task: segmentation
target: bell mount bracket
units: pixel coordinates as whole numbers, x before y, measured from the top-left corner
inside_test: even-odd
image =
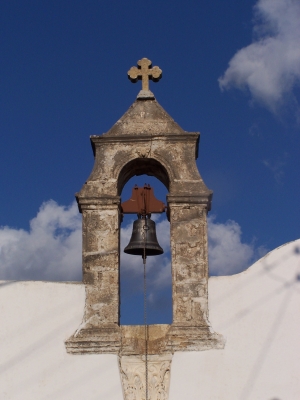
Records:
[[[135,185],[132,190],[132,195],[130,199],[122,203],[121,204],[121,210],[122,214],[138,214],[139,218],[141,216],[149,216],[153,213],[161,213],[165,212],[166,208],[165,204],[159,200],[155,197],[153,188],[149,184],[145,184],[142,188]]]

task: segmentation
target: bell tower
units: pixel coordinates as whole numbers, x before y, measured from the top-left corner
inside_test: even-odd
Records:
[[[176,351],[203,350],[223,347],[224,343],[221,335],[214,333],[209,323],[208,312],[208,260],[207,237],[207,214],[211,207],[212,191],[207,188],[196,166],[200,134],[196,132],[186,132],[176,123],[158,103],[149,88],[149,80],[158,81],[163,73],[159,67],[151,67],[151,61],[145,58],[138,62],[138,67],[132,67],[128,72],[129,79],[133,81],[142,80],[142,89],[128,111],[103,135],[95,135],[90,138],[95,160],[94,166],[90,176],[76,196],[83,223],[83,279],[86,289],[86,300],[83,321],[74,334],[66,342],[67,352],[75,354],[94,353],[112,353],[122,355],[143,355],[145,350],[144,338],[141,326],[119,326],[119,289],[121,201],[120,195],[125,184],[132,176],[144,174],[155,176],[168,188],[167,204],[167,213],[170,223],[172,277],[173,321],[171,325],[150,325],[148,331],[148,355],[170,354]]]

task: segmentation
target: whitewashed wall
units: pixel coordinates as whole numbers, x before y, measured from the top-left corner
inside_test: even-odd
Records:
[[[242,273],[228,277],[211,278],[209,283],[210,305],[210,321],[215,330],[226,337],[225,350],[215,350],[199,353],[176,353],[173,359],[170,399],[233,400],[300,400],[300,240],[286,244],[273,251]]]
[[[300,400],[300,239],[274,250],[243,273],[229,277],[210,278],[209,287],[210,320],[215,330],[225,336],[227,341],[224,350],[213,350],[201,352],[177,353],[173,356],[171,375],[170,400]],[[113,355],[94,355],[76,356],[66,354],[64,342],[78,327],[82,319],[85,296],[84,286],[80,284],[37,282],[0,282],[0,399],[44,400],[49,399],[77,400],[103,399],[108,400],[123,399],[117,357]]]

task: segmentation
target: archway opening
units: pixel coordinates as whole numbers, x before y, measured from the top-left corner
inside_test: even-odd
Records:
[[[164,166],[156,160],[152,158],[137,158],[127,163],[122,169],[119,174],[118,183],[118,194],[121,195],[124,187],[129,180],[130,179],[135,176],[147,175],[149,177],[154,177],[158,180],[164,185],[167,190],[169,190],[170,178],[168,172]],[[162,188],[163,186],[158,186]]]
[[[151,219],[156,222],[156,229],[158,241],[164,251],[163,255],[147,257],[146,267],[147,275],[147,324],[168,324],[172,323],[172,286],[171,267],[170,244],[170,225],[165,213],[160,214],[152,214]],[[143,261],[141,256],[137,256],[129,255],[124,253],[124,247],[128,244],[131,237],[133,222],[138,217],[133,214],[125,214],[121,226],[120,255],[120,325],[140,325],[144,323],[144,292],[143,269]],[[151,185],[154,190],[155,197],[162,201],[166,204],[166,196],[168,192],[166,186],[160,181],[154,177],[144,174],[140,175],[141,169],[131,169],[131,174],[126,175],[127,183],[123,184],[122,191],[121,201],[127,201],[131,196],[133,188],[136,183],[140,188],[146,183]],[[161,177],[168,185],[167,175]],[[140,176],[131,176],[136,174]]]

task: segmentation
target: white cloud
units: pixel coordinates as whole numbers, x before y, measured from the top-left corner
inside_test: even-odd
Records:
[[[55,202],[51,200],[43,203],[36,217],[30,221],[30,228],[29,232],[22,229],[14,229],[6,226],[0,228],[0,279],[11,280],[81,280],[81,255],[82,251],[81,238],[81,216],[78,212],[77,206],[75,202],[68,207],[60,206]]]
[[[81,281],[81,218],[75,202],[68,207],[62,206],[51,200],[42,204],[35,218],[30,221],[30,231],[5,227],[0,227],[0,279],[10,280],[60,280],[64,281],[73,280]],[[265,253],[264,249],[256,249],[254,244],[242,243],[240,226],[235,222],[230,220],[225,223],[217,223],[214,217],[208,217],[209,252],[210,274],[217,275],[233,274],[243,270],[247,267],[257,258]],[[147,258],[148,288],[149,296],[153,295],[154,291],[161,291],[171,286],[170,243],[170,230],[168,220],[160,218],[156,220],[158,241],[164,250],[164,254],[160,256]],[[122,275],[129,290],[138,292],[143,290],[142,285],[135,287],[133,283],[135,277],[141,278],[143,274],[142,258],[125,254],[122,249],[129,243],[132,231],[132,220],[121,230],[121,257]]]
[[[222,77],[219,78],[220,89],[227,89],[234,87],[241,89],[248,88],[253,98],[264,105],[269,109],[274,112],[287,100],[291,100],[295,103],[297,99],[293,95],[293,90],[300,81],[300,4],[299,0],[259,0],[254,8],[255,12],[254,39],[252,43],[238,51],[229,62],[229,66]]]
[[[75,202],[67,207],[58,205],[55,201],[48,201],[41,205],[36,217],[30,221],[30,230],[16,229],[8,227],[0,227],[0,279],[7,280],[30,280],[81,281],[82,277],[81,266],[82,253],[81,242],[81,217]],[[219,275],[233,274],[241,271],[250,265],[258,253],[252,244],[241,243],[241,229],[235,221],[228,221],[223,224],[215,222],[214,216],[208,219],[209,252],[210,274]],[[170,225],[164,216],[155,216],[158,241],[164,250],[164,254],[154,257],[147,257],[147,283],[148,317],[155,322],[158,315],[162,322],[167,315],[170,320],[172,299],[171,287],[172,283],[171,274],[170,249]],[[143,283],[143,268],[142,257],[126,255],[123,250],[130,240],[132,229],[132,221],[127,220],[121,230],[121,298],[124,315],[130,314],[130,310],[124,311],[124,307],[128,304],[133,307],[130,299],[134,298],[138,309],[142,305]]]
[[[219,223],[215,222],[215,216],[210,216],[208,219],[208,232],[209,254],[209,265],[210,275],[229,275],[241,272],[253,263],[258,258],[266,254],[267,250],[261,247],[256,249],[253,244],[242,243],[241,237],[242,235],[241,227],[235,221],[229,220],[225,223]]]

